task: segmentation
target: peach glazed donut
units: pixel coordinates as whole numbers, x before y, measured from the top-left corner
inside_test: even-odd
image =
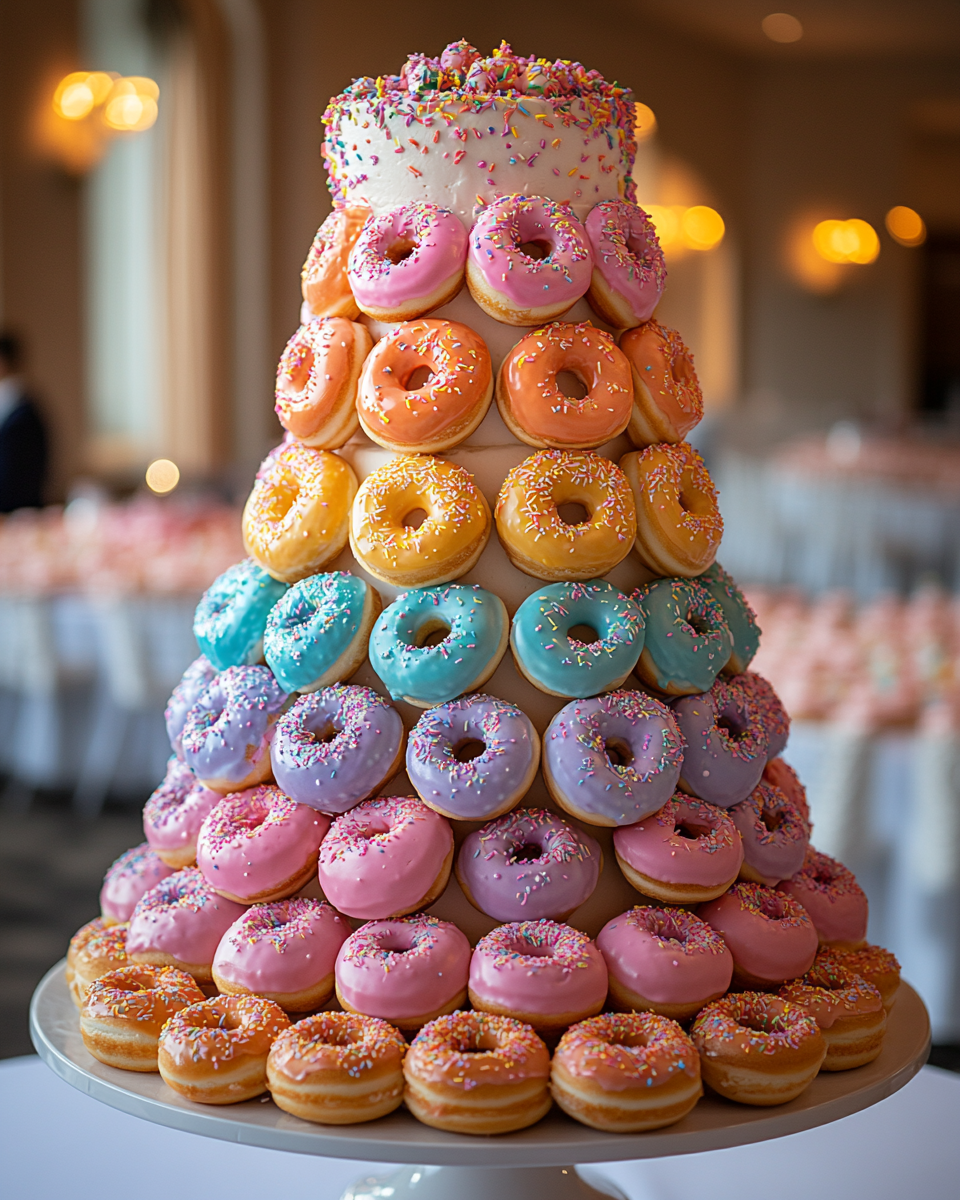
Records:
[[[101,933],[108,928],[108,923],[100,916],[85,924],[72,936],[69,942],[65,962],[65,980],[78,1007],[82,1001],[79,997],[74,996],[75,964],[78,951],[85,942]]]
[[[349,255],[372,212],[365,204],[353,204],[335,208],[322,223],[315,237],[302,269],[301,284],[304,303],[302,317],[308,320],[312,317],[342,317],[354,321],[360,312],[349,284],[347,270]]]
[[[666,280],[664,257],[655,229],[647,213],[631,201],[619,199],[597,203],[586,217],[585,230],[595,259],[588,299],[591,306],[600,317],[616,329],[630,329],[650,319],[660,299]]]
[[[611,919],[598,934],[597,943],[607,965],[609,976],[609,993],[612,1006],[621,1011],[650,1011],[684,1022],[728,990],[733,973],[733,958],[721,935],[703,920],[683,909],[639,906]]]
[[[274,1002],[254,996],[219,996],[182,1009],[168,1020],[159,1037],[158,1068],[164,1083],[191,1102],[211,1104],[229,1104],[251,1099],[267,1091],[266,1074],[267,1056],[276,1037],[291,1025],[289,1019]]]
[[[248,554],[269,574],[281,582],[292,583],[323,570],[341,553],[347,543],[350,508],[357,491],[357,477],[344,459],[326,450],[314,450],[293,439],[289,438],[267,456],[259,468],[254,486],[245,505],[242,521],[244,545]]]
[[[792,898],[757,883],[738,883],[722,896],[701,906],[697,914],[722,935],[734,957],[734,983],[736,987],[769,990],[805,974],[813,963],[817,950],[817,936],[813,924],[805,910]]]
[[[619,461],[632,490],[636,509],[636,552],[643,565],[659,576],[695,577],[706,570],[714,561],[723,532],[723,523],[718,506],[716,489],[699,453],[686,443],[653,445],[641,452],[630,452]]]
[[[362,366],[372,346],[372,339],[366,327],[341,317],[316,318],[301,326],[288,342],[278,365],[275,389],[275,406],[281,425],[305,445],[317,449],[333,450],[341,446],[356,432],[359,424],[356,407],[357,389]]]
[[[491,527],[490,509],[470,473],[456,464],[435,457],[399,455],[375,470],[365,479],[356,495],[350,520],[350,546],[358,562],[373,578],[398,587],[428,587],[451,581],[467,573],[475,565],[487,543]],[[408,522],[417,513],[426,513],[425,519],[416,527]]]
[[[480,1012],[458,1012],[439,1018],[424,1027],[414,1039],[404,1061],[405,1106],[424,1124],[451,1132],[484,1135],[504,1133],[528,1127],[546,1115],[552,1103],[549,1091],[550,1059],[547,1047],[530,1026],[509,1018]]]
[[[608,573],[629,554],[636,535],[636,512],[629,482],[615,464],[593,452],[548,449],[532,455],[510,471],[501,488],[495,510],[498,536],[513,565],[528,575],[547,581],[580,581],[596,579]],[[562,505],[582,507],[586,515],[577,524],[568,524],[559,511]]]
[[[853,1069],[876,1059],[881,1052],[886,1025],[886,1016],[879,990],[854,972],[824,960],[818,960],[804,978],[781,987],[779,995],[784,999],[803,1008],[817,1019],[828,1052],[820,1069],[830,1071]]]
[[[586,323],[575,324],[555,322],[526,335],[503,360],[497,382],[497,405],[505,424],[517,439],[537,448],[597,448],[625,431],[632,404],[632,385],[628,363],[609,334]],[[557,378],[563,371],[575,377],[587,391],[579,400],[564,393]]]
[[[641,448],[661,443],[681,443],[703,417],[703,399],[692,356],[678,333],[651,319],[625,333],[621,339],[620,348],[630,363],[634,389],[634,401],[628,432],[633,444]]]
[[[77,1007],[81,1007],[90,986],[95,980],[110,972],[128,966],[130,962],[126,949],[128,929],[128,923],[106,925],[102,918],[97,918],[82,927],[71,939],[67,955],[66,978],[71,995]]]
[[[900,982],[900,967],[895,955],[878,946],[866,944],[858,948],[850,950],[833,947],[822,949],[818,954],[814,965],[817,969],[822,966],[832,969],[846,969],[863,978],[877,988],[880,993],[885,1010],[889,1014],[894,1005]]]
[[[691,1037],[699,1053],[703,1081],[722,1096],[736,1102],[758,1106],[770,1106],[785,1103],[798,1097],[814,1079],[825,1058],[826,1046],[816,1020],[803,1008],[779,997],[759,992],[734,993],[707,1006],[692,1023]]]
[[[380,446],[398,453],[437,453],[453,447],[466,439],[479,425],[489,409],[493,393],[493,377],[489,352],[481,337],[465,325],[447,320],[422,319],[400,325],[381,339],[365,362],[356,405],[363,431]],[[428,377],[424,383],[416,381],[425,371]]]
[[[267,1085],[277,1106],[304,1120],[333,1125],[361,1123],[387,1115],[402,1104],[404,1083],[402,1065],[407,1046],[403,1036],[385,1021],[342,1012],[323,1012],[304,1019],[278,1034],[267,1059]]]
[[[551,1064],[551,1092],[560,1109],[583,1124],[607,1132],[636,1132],[663,1127],[677,1122],[693,1109],[703,1092],[700,1075],[700,1060],[694,1044],[675,1021],[653,1012],[634,1013],[604,1013],[574,1025],[561,1037]]]
[[[740,869],[740,878],[772,887],[794,875],[802,866],[807,852],[808,838],[806,827],[799,810],[781,790],[762,780],[747,798],[727,810],[741,836],[743,848],[743,862]]]
[[[81,1011],[80,1028],[84,1044],[93,1056],[107,1065],[121,1069],[143,1072],[157,1072],[157,1051],[160,1032],[168,1019],[183,1008],[205,1000],[204,994],[190,975],[174,968],[158,968],[142,965],[132,965],[107,973],[94,982],[89,988]]]
[[[140,898],[160,881],[173,873],[173,869],[154,853],[146,842],[127,851],[114,862],[106,873],[100,894],[101,915],[105,925],[109,925],[127,922]]]

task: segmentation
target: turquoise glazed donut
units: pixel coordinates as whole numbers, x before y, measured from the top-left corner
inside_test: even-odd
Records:
[[[507,647],[509,623],[506,608],[498,596],[478,586],[452,584],[445,586],[417,589],[400,596],[382,612],[373,629],[368,650],[372,666],[387,687],[391,697],[425,708],[445,703],[480,687],[494,673]]]
[[[530,595],[518,609],[513,621],[511,644],[518,669],[537,688],[549,694],[570,698],[586,698],[619,687],[634,668],[644,644],[644,617],[632,600],[604,580],[552,584]],[[578,626],[589,627],[599,639],[589,644],[569,635]]]
[[[274,579],[249,558],[232,566],[215,580],[202,597],[195,612],[193,632],[201,651],[219,672],[233,666],[254,665],[262,661],[264,632],[269,612],[289,586]]]
[[[664,578],[653,582],[636,591],[632,598],[643,612],[646,624],[646,637],[637,672],[642,681],[663,694],[674,696],[697,694],[708,691],[729,660],[733,647],[733,639],[720,604],[696,581],[679,578]]]
[[[754,612],[732,578],[716,561],[706,572],[696,578],[696,582],[703,586],[720,605],[733,639],[733,651],[727,664],[723,669],[725,674],[738,675],[746,672],[759,647],[761,631]]]
[[[373,622],[380,611],[379,593],[364,581],[348,572],[332,572],[310,576],[294,584],[269,612],[264,637],[264,656],[274,675],[286,692],[310,692],[345,680],[358,669],[366,655],[367,644]]]

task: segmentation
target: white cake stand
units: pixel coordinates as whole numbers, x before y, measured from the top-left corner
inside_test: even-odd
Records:
[[[165,1126],[223,1140],[302,1154],[410,1164],[385,1176],[360,1181],[344,1193],[342,1200],[442,1200],[582,1200],[623,1195],[609,1183],[587,1184],[571,1164],[663,1157],[719,1149],[780,1137],[830,1122],[869,1107],[903,1087],[927,1060],[930,1042],[929,1020],[923,1002],[908,984],[901,985],[881,1055],[875,1062],[853,1071],[821,1074],[796,1101],[774,1108],[751,1108],[706,1095],[683,1121],[665,1129],[636,1135],[604,1134],[574,1122],[556,1109],[533,1127],[508,1135],[476,1138],[429,1129],[403,1110],[370,1124],[336,1127],[313,1125],[283,1112],[266,1097],[227,1107],[202,1106],[185,1101],[166,1087],[159,1075],[124,1072],[101,1064],[85,1050],[79,1031],[77,1011],[69,996],[62,962],[48,972],[33,995],[30,1016],[31,1035],[38,1054],[63,1080],[98,1100],[127,1113]]]

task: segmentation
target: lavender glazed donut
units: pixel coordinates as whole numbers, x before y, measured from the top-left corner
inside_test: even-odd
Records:
[[[186,670],[170,696],[164,715],[167,734],[174,753],[179,756],[181,752],[180,740],[187,715],[206,687],[217,675],[217,670],[205,655],[200,655]]]
[[[815,928],[805,909],[791,897],[756,883],[740,882],[722,896],[701,906],[697,914],[722,935],[734,958],[734,987],[741,989],[771,990],[806,973],[816,957],[818,941]]]
[[[684,909],[638,906],[614,918],[605,925],[597,937],[597,945],[608,965],[610,998],[618,1011],[652,1011],[679,1021],[688,1020],[708,1003],[724,994],[730,986],[734,964],[733,957],[722,936],[705,921]]]
[[[479,910],[499,921],[546,918],[564,919],[588,899],[596,887],[602,865],[602,852],[597,841],[546,809],[523,809],[507,813],[467,836],[460,849],[456,866],[457,878],[468,900]]]
[[[150,796],[143,810],[144,833],[150,848],[172,869],[179,870],[195,864],[197,838],[204,819],[222,798],[221,793],[208,788],[199,782],[187,766],[174,757],[169,760],[167,774],[163,782]]]
[[[299,805],[274,785],[261,785],[222,798],[202,824],[197,845],[197,864],[207,883],[220,895],[242,904],[267,903],[286,898],[301,889],[314,874],[319,847],[330,825],[330,818],[307,805]]]
[[[592,208],[585,221],[585,229],[593,254],[594,264],[588,299],[595,312],[616,329],[629,329],[641,324],[651,317],[660,299],[666,280],[664,258],[655,229],[647,213],[630,201],[618,199],[601,202]]]
[[[868,920],[868,900],[851,871],[829,856],[808,846],[802,867],[793,876],[782,881],[777,889],[799,902],[811,917],[821,945],[843,950],[855,950],[865,945]]]
[[[271,767],[269,750],[276,722],[288,703],[288,697],[266,666],[232,667],[218,675],[207,687],[187,716],[182,736],[183,758],[204,786],[224,794],[245,789],[270,779]]]
[[[730,680],[718,679],[708,692],[695,696],[682,697],[672,705],[685,746],[680,785],[683,790],[709,803],[726,808],[738,803],[751,793],[760,780],[768,753],[768,736],[760,708],[738,676]]]
[[[407,776],[425,804],[448,818],[459,820],[487,820],[501,815],[519,802],[532,785],[540,759],[540,739],[530,719],[518,708],[494,696],[471,694],[424,712],[411,733],[406,754]]]
[[[152,851],[146,842],[124,852],[110,867],[106,873],[99,897],[102,918],[105,926],[127,922],[137,904],[144,894],[173,873],[173,869]]]
[[[728,811],[742,839],[743,861],[740,871],[740,879],[761,883],[771,887],[792,876],[802,868],[809,841],[806,826],[799,810],[779,788],[762,780],[750,795]]]
[[[428,1022],[462,1007],[466,999],[471,952],[469,941],[455,924],[421,913],[389,920],[370,922],[352,934],[341,947],[336,963],[336,987],[338,1000],[346,1011],[366,1016],[382,1018],[402,1030],[417,1030]]]
[[[298,802],[331,814],[343,813],[376,793],[399,770],[403,760],[404,728],[398,711],[369,688],[352,685],[337,685],[300,697],[278,722],[270,751],[275,780],[285,793]]]
[[[767,733],[768,743],[767,758],[774,758],[782,754],[788,741],[790,726],[790,719],[783,705],[771,684],[763,677],[753,672],[747,672],[734,678],[740,683],[753,705],[758,709],[761,721]]]
[[[351,931],[347,922],[327,903],[300,897],[251,907],[226,931],[218,946],[213,963],[213,979],[221,994],[241,995],[250,994],[272,1000],[287,1012],[309,1012],[321,1007],[330,999],[334,989],[334,967],[338,951]]]
[[[543,775],[552,799],[573,816],[596,826],[627,826],[659,810],[674,792],[679,778],[683,756],[683,743],[673,712],[663,704],[641,692],[621,690],[567,704],[552,720],[544,736]]]

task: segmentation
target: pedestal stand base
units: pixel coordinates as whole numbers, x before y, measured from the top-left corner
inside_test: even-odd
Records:
[[[405,1166],[389,1173],[366,1178],[354,1184],[343,1193],[341,1200],[473,1200],[612,1200],[626,1200],[623,1192],[611,1183],[600,1181],[602,1189],[587,1183],[573,1167],[529,1167],[525,1168]]]

